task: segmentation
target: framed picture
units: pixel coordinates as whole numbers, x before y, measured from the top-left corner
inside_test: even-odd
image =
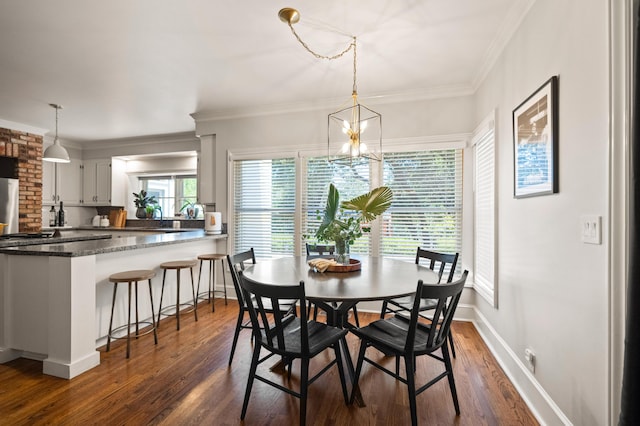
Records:
[[[553,76],[523,102],[513,110],[514,177],[514,197],[519,198],[558,193],[558,76]]]

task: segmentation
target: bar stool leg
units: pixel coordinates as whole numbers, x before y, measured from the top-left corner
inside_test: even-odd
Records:
[[[162,303],[164,290],[165,284],[166,273],[166,269],[164,270],[163,271],[163,278],[161,290],[161,295],[159,309],[158,315],[157,326],[159,328],[161,317]]]
[[[215,312],[215,260],[211,260],[210,262],[209,260],[209,292],[210,298],[213,294],[212,308],[212,312]]]
[[[224,267],[224,259],[220,259],[221,263],[221,272],[223,279],[223,286],[224,291],[225,305],[227,305],[227,296],[226,277]]]
[[[151,279],[148,280],[150,299],[151,307],[151,311],[152,315],[151,318],[154,336],[154,339],[156,346],[158,342],[157,329],[155,318],[155,314],[154,312],[152,290]]]
[[[137,340],[139,336],[139,320],[138,299],[138,281],[135,281],[134,289],[135,293],[135,303],[136,323],[136,332],[135,336]]]
[[[130,358],[130,336],[131,314],[131,286],[132,282],[130,280],[128,283],[128,314],[127,335],[127,345],[126,358]]]
[[[193,268],[191,266],[189,269],[191,277],[192,289],[193,295],[194,311],[195,321],[198,321],[197,310],[197,297],[193,272]]]
[[[109,327],[106,350],[108,352],[110,349],[110,343],[112,330],[113,318],[115,304],[117,288],[118,282],[114,283],[114,289],[112,301],[111,316],[109,326]]]
[[[177,330],[180,330],[180,279],[180,275],[181,269],[177,269],[177,293],[176,306],[176,310]]]

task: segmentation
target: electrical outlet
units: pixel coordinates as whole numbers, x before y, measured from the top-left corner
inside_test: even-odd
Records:
[[[531,349],[527,348],[525,350],[525,358],[528,369],[533,373],[535,373],[535,355],[534,353]]]
[[[581,233],[581,241],[586,244],[594,244],[598,245],[601,244],[601,216],[589,215],[584,215],[580,217]]]

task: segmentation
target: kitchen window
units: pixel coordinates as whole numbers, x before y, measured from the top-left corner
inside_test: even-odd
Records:
[[[183,206],[187,203],[195,204],[197,201],[197,179],[196,175],[170,175],[168,176],[146,176],[138,178],[140,189],[144,189],[151,196],[155,196],[164,216],[172,216],[176,213],[180,213]],[[198,208],[198,218],[203,218],[203,212]]]

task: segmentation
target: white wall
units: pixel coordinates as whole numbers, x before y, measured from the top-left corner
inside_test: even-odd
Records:
[[[608,268],[608,130],[608,4],[606,0],[537,0],[529,13],[478,91],[476,117],[477,122],[497,107],[498,245],[499,308],[495,309],[477,297],[477,308],[488,324],[487,332],[493,328],[508,350],[522,361],[525,348],[532,348],[536,355],[535,376],[513,375],[521,389],[529,389],[535,381],[574,425],[607,425],[608,377]],[[559,75],[559,194],[522,199],[513,199],[513,158],[511,114],[513,109],[553,75]],[[580,242],[579,219],[584,214],[602,215],[603,245],[587,245]],[[559,418],[545,417],[550,424],[566,421],[560,412]]]

